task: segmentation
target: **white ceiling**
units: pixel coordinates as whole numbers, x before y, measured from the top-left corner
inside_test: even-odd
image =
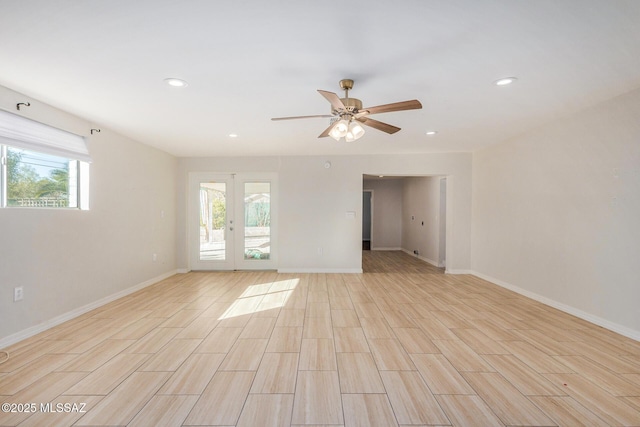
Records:
[[[438,151],[472,151],[535,129],[566,115],[640,86],[640,1],[595,0],[424,0],[324,2],[305,0],[70,0],[0,0],[0,84],[178,156],[420,153]],[[330,113],[329,103],[315,91],[319,88],[343,95],[337,82],[345,77],[356,80],[350,96],[361,99],[366,107],[418,98],[424,109],[381,114],[373,117],[403,129],[391,136],[370,128],[362,139],[350,144],[317,137],[328,125],[328,118],[273,122],[271,117]],[[169,76],[188,80],[188,88],[171,88],[162,81]],[[497,88],[492,82],[504,76],[518,76],[517,84]],[[424,135],[431,128],[439,131],[435,137]]]

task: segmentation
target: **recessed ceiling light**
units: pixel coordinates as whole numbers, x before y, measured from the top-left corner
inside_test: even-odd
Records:
[[[497,80],[493,83],[498,86],[503,86],[508,85],[513,83],[518,79],[515,77],[505,77],[507,78],[502,78],[498,80]]]
[[[167,78],[163,81],[169,85],[173,87],[185,87],[189,85],[186,81],[176,78]]]
[[[231,138],[235,138],[239,136],[238,135],[234,133],[230,133],[228,136]]]
[[[437,134],[437,131],[428,131],[427,130],[426,135],[432,136]]]

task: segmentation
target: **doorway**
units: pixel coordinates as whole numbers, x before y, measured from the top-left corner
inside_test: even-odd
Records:
[[[387,175],[363,174],[362,233],[363,246],[366,245],[367,231],[371,230],[371,247],[374,251],[385,250],[402,251],[434,266],[442,268],[452,263],[447,254],[447,240],[451,235],[452,222],[449,221],[452,210],[446,208],[450,201],[452,178],[444,175]],[[372,207],[376,209],[371,214],[371,225],[368,224],[370,210],[367,206],[367,192],[372,192]]]
[[[372,230],[373,194],[373,190],[364,190],[363,193],[362,223],[362,239],[363,243],[362,250],[371,250]]]
[[[277,184],[275,174],[238,174],[192,173],[189,177],[189,247],[190,269],[195,270],[259,270],[276,268],[276,204]]]
[[[439,220],[439,250],[438,267],[442,268],[446,268],[446,216],[447,178],[441,178],[439,182],[439,189],[440,193],[439,202],[439,212],[438,216]]]

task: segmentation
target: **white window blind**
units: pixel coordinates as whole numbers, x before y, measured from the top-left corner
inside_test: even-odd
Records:
[[[37,122],[33,120],[4,111],[0,110],[0,144],[4,144],[10,146],[86,162],[92,162],[87,146],[85,138],[81,136]]]

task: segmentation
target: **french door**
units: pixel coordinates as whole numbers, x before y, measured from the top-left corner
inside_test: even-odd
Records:
[[[189,238],[190,266],[191,270],[231,270],[276,269],[276,232],[275,197],[277,193],[275,174],[237,174],[191,173],[189,177]]]

